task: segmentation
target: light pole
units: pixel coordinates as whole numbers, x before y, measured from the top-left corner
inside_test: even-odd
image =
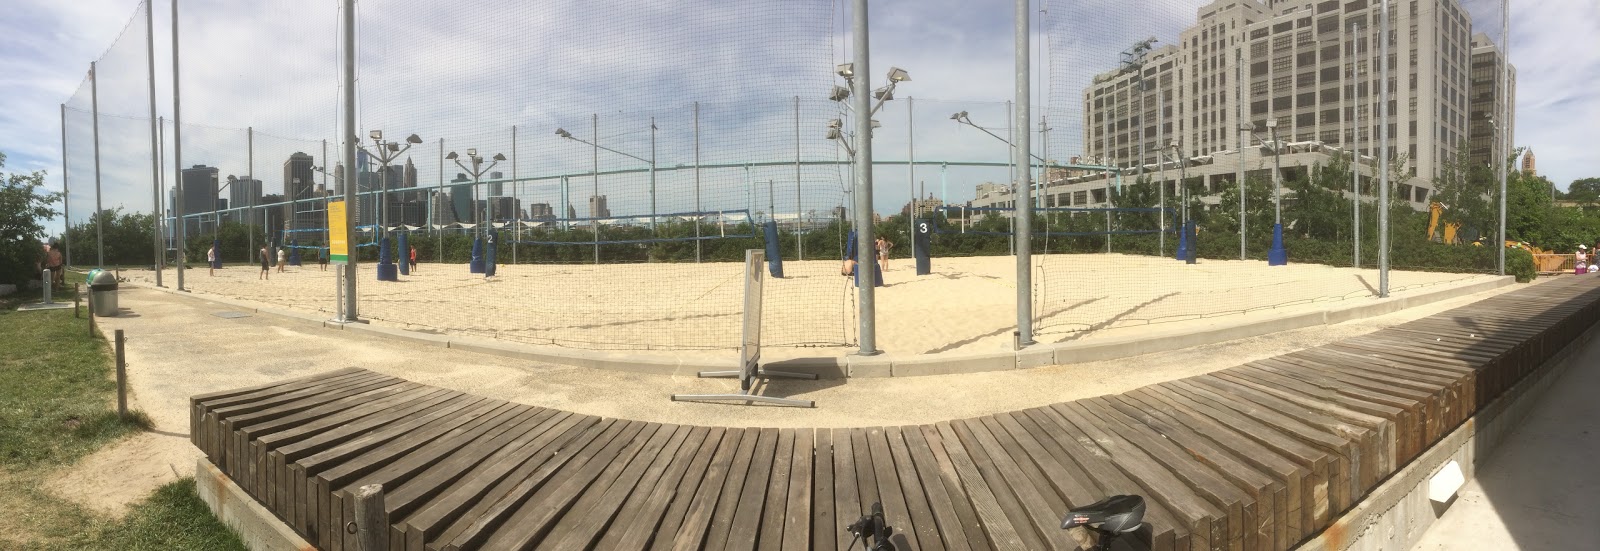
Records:
[[[389,165],[413,145],[423,143],[418,135],[412,134],[407,137],[404,144],[383,140],[383,130],[372,130],[369,134],[377,153],[358,145],[360,149],[377,158],[381,164],[380,183],[380,203],[378,221],[378,229],[380,253],[376,272],[378,281],[398,281],[397,267],[393,262],[389,248],[388,213],[389,208],[387,178]]]
[[[1189,218],[1189,194],[1186,170],[1188,160],[1183,154],[1178,140],[1173,140],[1169,144],[1178,163],[1180,171],[1178,190],[1181,217],[1180,224],[1180,238],[1177,253],[1178,259],[1190,263],[1195,263],[1197,244],[1193,242],[1192,224]]]
[[[473,179],[473,204],[470,211],[475,222],[475,234],[471,259],[469,263],[469,272],[474,274],[481,273],[487,274],[483,254],[483,221],[479,215],[477,207],[477,193],[480,177],[493,168],[498,162],[506,160],[505,155],[497,153],[492,158],[492,162],[487,166],[483,166],[484,159],[477,154],[476,148],[468,148],[465,153],[471,165],[471,169],[462,163],[459,155],[454,151],[449,152],[445,158],[453,161],[463,170],[472,175]]]
[[[1016,151],[1016,146],[1011,143],[1010,139],[1001,138],[988,128],[979,127],[978,123],[973,123],[973,118],[964,111],[959,111],[954,114],[950,115],[950,120],[984,131],[991,138],[997,139],[1012,151]],[[1018,235],[1016,235],[1016,215],[1011,216],[1011,245],[1011,253],[1016,253],[1016,243],[1018,243]],[[1034,152],[1029,152],[1029,157],[1033,157],[1044,167],[1048,170],[1048,163],[1039,155],[1034,155]],[[1018,195],[1019,189],[1013,188],[1010,193],[1015,197]],[[1049,182],[1047,177],[1045,183],[1040,184],[1040,186],[1048,186]],[[1107,184],[1110,180],[1110,173],[1106,173]],[[1040,133],[1044,133],[1048,128],[1041,127]],[[1110,211],[1106,211],[1106,215],[1110,217]],[[1110,195],[1107,195],[1106,200],[1110,200]],[[1027,170],[1027,168],[1022,168],[1022,170]],[[1110,237],[1109,233],[1105,237]]]
[[[650,159],[647,159],[600,145],[596,143],[578,138],[562,128],[557,128],[555,132],[557,136],[592,146],[594,148],[600,149],[647,163],[649,170],[649,190],[651,202],[651,213],[650,222],[652,234],[656,233],[658,215],[657,210],[656,177],[657,164],[656,160],[656,133],[658,129],[652,116],[650,125],[651,145]]]
[[[859,313],[859,355],[870,356],[882,353],[876,347],[875,328],[875,287],[880,284],[875,255],[872,251],[874,241],[872,219],[872,166],[871,133],[877,122],[870,118],[891,98],[898,82],[910,80],[906,71],[892,67],[886,76],[889,84],[870,93],[869,79],[865,76],[869,71],[868,13],[866,0],[852,0],[854,62],[837,65],[836,72],[851,88],[835,87],[832,99],[842,102],[848,97],[851,101],[850,109],[856,115],[854,136],[859,140],[855,149],[844,138],[841,123],[837,118],[829,122],[828,138],[838,140],[851,154],[856,187],[854,195],[857,258],[872,259],[868,262],[857,262],[857,278]],[[869,93],[878,99],[877,105],[872,105]]]
[[[1268,254],[1268,260],[1269,266],[1287,265],[1287,254],[1283,243],[1281,217],[1281,145],[1276,132],[1277,120],[1273,118],[1268,118],[1265,123],[1271,139],[1274,164],[1273,172],[1274,188],[1273,198],[1274,202],[1275,218],[1272,246]],[[1253,126],[1250,130],[1253,136],[1259,140],[1260,136],[1254,133]]]

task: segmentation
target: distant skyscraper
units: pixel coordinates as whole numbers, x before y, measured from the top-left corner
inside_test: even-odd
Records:
[[[198,235],[203,228],[211,228],[214,224],[214,217],[206,217],[190,216],[198,214],[215,212],[218,198],[218,168],[195,164],[192,168],[182,170],[182,196],[185,232],[190,235]],[[202,218],[207,220],[203,227],[201,222]]]
[[[259,179],[241,178],[230,175],[228,179],[229,183],[227,187],[230,204],[235,208],[243,208],[247,210],[232,214],[229,218],[251,226],[260,226],[263,221],[260,208],[253,208],[264,204],[262,200],[262,183]]]
[[[488,197],[499,197],[504,196],[504,187],[503,183],[498,181],[504,178],[503,173],[497,171],[489,173],[489,179],[494,181],[486,185],[488,186]]]
[[[471,180],[464,174],[458,174],[449,187],[449,195],[452,215],[457,222],[475,223],[478,216],[475,211]]]
[[[556,216],[552,206],[548,203],[534,203],[529,205],[528,210],[528,218],[533,220],[548,219],[552,219]]]
[[[611,216],[610,212],[607,206],[607,196],[603,195],[596,195],[589,198],[590,217],[595,218],[606,218]]]
[[[303,152],[297,152],[290,155],[283,165],[283,187],[285,194],[285,200],[291,203],[283,206],[284,219],[291,222],[294,229],[303,229],[324,228],[326,224],[319,207],[315,202],[321,200],[315,196],[314,157]]]

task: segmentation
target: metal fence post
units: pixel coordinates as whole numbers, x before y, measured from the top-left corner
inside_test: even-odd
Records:
[[[152,161],[153,225],[153,266],[155,286],[161,287],[163,282],[161,273],[163,253],[161,234],[160,183],[158,120],[156,109],[155,73],[154,54],[153,2],[146,4],[147,61],[151,148]]]
[[[126,420],[127,416],[125,343],[124,330],[118,328],[114,333],[115,360],[117,392],[117,402],[119,419]]]
[[[172,0],[171,13],[173,84],[174,142],[175,190],[173,205],[173,213],[177,271],[177,290],[185,291],[184,280],[186,253],[185,241],[186,233],[183,217],[184,207],[181,150],[181,115],[179,55],[180,50],[178,8],[180,0]]]

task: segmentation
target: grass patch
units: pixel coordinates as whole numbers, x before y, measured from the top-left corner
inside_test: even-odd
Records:
[[[124,519],[83,535],[74,547],[113,550],[192,550],[203,551],[244,550],[244,545],[236,535],[212,515],[205,503],[198,497],[195,479],[187,477],[158,488],[156,492],[144,502],[134,506]]]
[[[72,310],[18,312],[15,307],[36,297],[0,298],[0,549],[244,549],[236,536],[212,516],[196,493],[194,479],[184,479],[161,487],[146,501],[133,505],[123,520],[111,519],[46,492],[43,482],[52,474],[109,443],[151,427],[149,416],[133,411],[125,421],[115,411],[115,385],[111,349],[103,339],[90,337],[86,308],[78,318]],[[57,295],[57,300],[72,300],[72,290]]]

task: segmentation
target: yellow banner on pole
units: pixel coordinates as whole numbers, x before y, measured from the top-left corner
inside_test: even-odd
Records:
[[[329,234],[327,241],[330,246],[330,262],[337,264],[343,264],[349,262],[349,254],[346,206],[344,200],[330,200],[327,207]]]

